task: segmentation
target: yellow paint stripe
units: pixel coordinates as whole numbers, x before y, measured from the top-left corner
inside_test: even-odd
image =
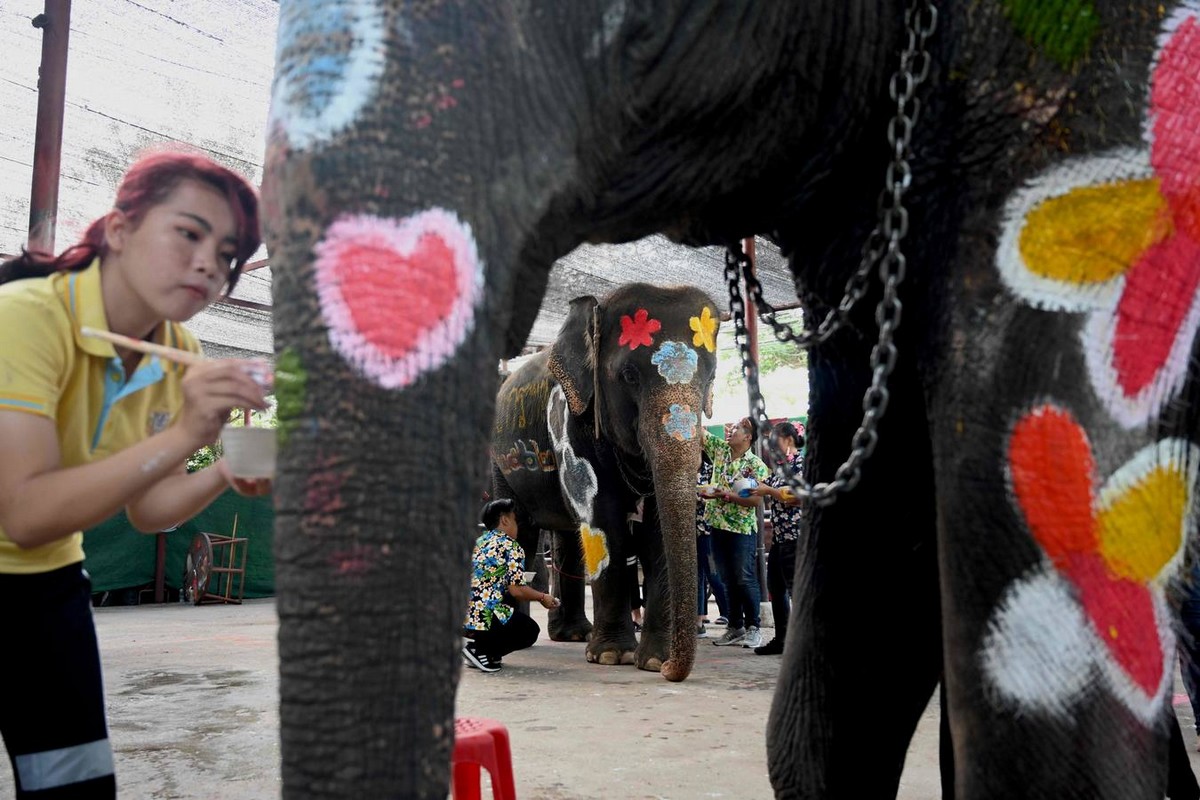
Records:
[[[1075,188],[1065,194],[1049,198],[1030,211],[1020,235],[1019,247],[1023,261],[1032,272],[1042,277],[1074,284],[1093,284],[1106,282],[1122,275],[1142,253],[1171,234],[1173,230],[1169,210],[1159,191],[1159,179],[1151,178]]]
[[[1156,576],[1180,548],[1188,492],[1184,474],[1168,465],[1158,465],[1098,512],[1100,551],[1111,571],[1120,577],[1147,583]]]
[[[586,579],[590,582],[598,578],[609,563],[610,556],[603,530],[593,529],[585,523],[580,526],[579,532],[584,561]]]
[[[36,403],[43,406],[46,398],[29,394],[9,391],[0,396],[0,402],[7,400],[15,400]]]

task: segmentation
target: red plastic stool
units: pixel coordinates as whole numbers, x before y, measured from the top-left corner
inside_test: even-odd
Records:
[[[466,717],[455,719],[455,743],[451,761],[452,765],[452,797],[456,800],[480,800],[481,782],[480,767],[487,768],[491,777],[494,800],[516,800],[509,736],[505,726],[494,719]]]

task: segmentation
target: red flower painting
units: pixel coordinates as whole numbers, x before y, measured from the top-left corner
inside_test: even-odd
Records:
[[[647,309],[638,309],[633,316],[623,315],[620,321],[622,330],[619,340],[619,346],[628,346],[631,351],[640,346],[652,346],[653,342],[652,335],[661,329],[661,324],[658,320],[650,318]]]
[[[1141,716],[1153,715],[1172,677],[1170,667],[1174,642],[1165,615],[1164,588],[1180,564],[1195,510],[1192,492],[1200,450],[1182,440],[1163,439],[1140,450],[1101,482],[1089,437],[1069,412],[1049,404],[1029,410],[1014,424],[1008,444],[1007,463],[1013,502],[1046,559],[1010,587],[1009,595],[1023,600],[1002,602],[991,627],[994,633],[987,662],[1003,651],[1005,669],[997,671],[1001,685],[1014,685],[1010,676],[1040,671],[1049,677],[1036,690],[1048,696],[1056,686],[1079,692],[1072,676],[1094,663],[1119,698]],[[1049,656],[1039,631],[1055,631],[1075,660],[1070,669],[1059,650]],[[1055,580],[1066,592],[1053,591]],[[1016,620],[1014,607],[1026,618]],[[1051,705],[1046,697],[1037,704]]]
[[[1016,294],[1032,304],[1050,310],[1092,312],[1081,333],[1093,388],[1115,418],[1128,428],[1145,425],[1184,384],[1192,343],[1200,321],[1200,71],[1200,22],[1193,7],[1185,6],[1166,23],[1166,35],[1151,72],[1145,148],[1121,148],[1069,161],[1039,176],[1010,200],[997,261],[1002,277]]]

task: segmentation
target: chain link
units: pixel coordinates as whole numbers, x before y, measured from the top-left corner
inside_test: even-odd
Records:
[[[871,269],[877,265],[884,292],[874,312],[879,337],[870,354],[871,382],[863,397],[863,418],[851,441],[851,451],[845,462],[838,467],[832,481],[813,484],[784,468],[786,460],[773,433],[769,440],[775,468],[797,495],[821,506],[833,503],[838,493],[850,491],[860,482],[862,466],[878,444],[878,426],[890,400],[887,384],[897,358],[893,335],[900,323],[902,307],[897,291],[905,276],[907,262],[900,246],[908,231],[909,217],[903,199],[913,180],[909,160],[912,133],[920,114],[920,102],[915,93],[928,77],[932,60],[926,45],[937,26],[937,12],[931,0],[915,0],[905,14],[907,44],[889,84],[889,95],[896,104],[895,115],[889,120],[887,135],[892,154],[877,205],[877,222],[864,244],[859,265],[847,282],[843,296],[813,330],[797,333],[791,326],[777,319],[777,310],[766,302],[750,261],[738,244],[727,249],[725,270],[730,296],[730,310],[734,323],[735,342],[741,357],[750,400],[750,412],[762,431],[770,428],[756,366],[752,361],[739,279],[743,279],[761,320],[770,326],[777,340],[807,349],[827,340],[846,323],[853,308],[869,290]]]

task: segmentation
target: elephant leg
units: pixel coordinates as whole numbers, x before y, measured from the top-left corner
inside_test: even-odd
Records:
[[[889,407],[880,424],[878,448],[864,466],[860,485],[830,506],[810,508],[809,527],[798,544],[794,592],[787,644],[768,724],[769,776],[779,798],[886,798],[896,794],[909,741],[937,683],[941,668],[940,620],[931,463],[923,399],[911,360],[912,349],[905,349],[898,363]],[[850,366],[867,364],[867,352],[838,338],[812,354],[808,469],[812,481],[829,481],[846,454],[858,420],[858,404],[850,400],[867,387],[867,376]],[[872,755],[870,769],[863,769],[862,750],[866,730]]]
[[[349,62],[371,64],[414,93],[429,74],[409,71],[390,45],[373,45],[359,31],[386,29],[385,17],[362,19],[363,28],[346,29],[354,14],[316,14],[337,29],[328,37],[314,36],[301,19],[304,3],[281,7],[279,85],[295,102],[274,105],[263,190],[264,225],[272,257],[280,455],[275,489],[282,796],[447,798],[464,618],[486,461],[481,457],[493,431],[498,359],[525,331],[510,327],[514,307],[515,264],[529,221],[495,216],[475,184],[456,194],[415,160],[466,163],[465,153],[435,151],[424,130],[409,125],[404,103],[370,101],[381,74],[373,72],[355,92],[313,92],[306,81],[328,82],[328,58],[315,58],[304,48],[318,39],[357,49]],[[305,103],[352,96],[359,102],[338,133],[314,133]],[[530,276],[525,292],[536,309],[544,283]],[[545,274],[550,262],[538,261],[529,275]],[[440,137],[438,147],[459,147]]]
[[[583,642],[588,640],[593,630],[592,624],[586,615],[585,600],[585,583],[583,577],[583,558],[578,534],[571,532],[554,532],[551,536],[551,550],[553,562],[552,583],[552,593],[561,600],[561,607],[549,611],[549,635],[552,641]]]
[[[632,546],[640,561],[645,578],[645,601],[646,605],[643,628],[635,655],[635,664],[638,668],[657,672],[670,655],[670,636],[671,614],[668,578],[660,526],[657,517],[657,507],[652,495],[645,499],[643,509],[643,522],[632,527],[634,532]]]
[[[443,443],[465,440],[483,444],[493,411],[489,393],[464,391],[497,362],[483,342],[465,346],[460,361],[404,393],[381,387],[357,374],[332,348],[320,323],[308,254],[311,244],[301,228],[274,239],[273,257],[282,265],[275,283],[280,409],[280,465],[275,492],[277,507],[275,548],[279,625],[281,750],[284,797],[447,797],[463,619],[469,595],[470,557],[484,481],[483,465]],[[431,502],[428,486],[453,474],[456,491]],[[442,473],[431,475],[428,468],[435,453]]]
[[[605,492],[603,485],[597,498],[592,528],[598,528],[605,532],[609,560],[608,565],[591,583],[595,624],[587,648],[586,657],[589,662],[605,665],[634,665],[637,643],[630,611],[630,593],[626,560],[629,554],[627,526],[625,506]]]

